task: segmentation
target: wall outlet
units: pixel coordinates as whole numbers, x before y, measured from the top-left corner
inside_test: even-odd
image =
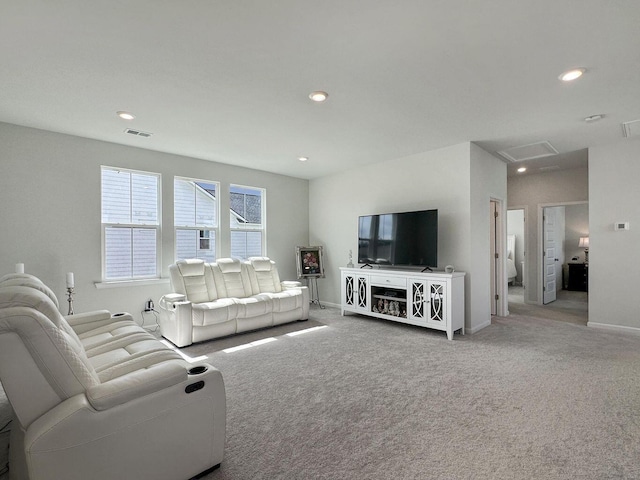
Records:
[[[145,304],[144,310],[145,312],[149,312],[154,310],[154,304],[152,300],[150,298]]]

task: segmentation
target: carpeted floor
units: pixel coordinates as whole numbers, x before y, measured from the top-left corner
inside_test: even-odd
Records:
[[[311,320],[188,347],[181,351],[192,357],[208,355],[209,361],[223,372],[227,391],[228,414],[226,455],[220,469],[204,477],[209,480],[274,479],[640,479],[640,337],[593,329],[574,323],[512,313],[509,318],[494,318],[492,325],[473,335],[455,335],[452,343],[440,332],[354,315],[341,317],[339,310],[312,308]],[[222,349],[257,341],[254,347],[226,353]],[[295,337],[285,334],[319,326],[327,326]],[[265,344],[257,340],[276,338]]]
[[[522,286],[509,286],[509,312],[513,314],[550,319],[572,323],[580,325],[587,325],[588,319],[588,292],[561,290],[558,291],[556,300],[546,305],[538,305],[526,304],[524,301],[524,291]]]

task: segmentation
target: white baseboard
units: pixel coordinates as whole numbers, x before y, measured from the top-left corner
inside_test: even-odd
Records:
[[[640,328],[617,325],[607,324],[592,322],[588,322],[587,325],[588,327],[597,328],[615,331],[634,334],[636,335],[640,335]]]
[[[488,321],[478,326],[472,327],[468,327],[470,328],[465,327],[465,333],[474,334],[483,329],[491,325],[491,320]]]
[[[327,302],[320,300],[320,304],[321,302],[322,306],[326,306],[340,309],[341,307],[341,305],[340,304],[330,303],[332,302]]]

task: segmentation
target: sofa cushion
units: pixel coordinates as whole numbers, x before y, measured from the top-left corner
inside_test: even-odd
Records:
[[[261,272],[263,271],[270,272],[274,266],[273,262],[267,257],[250,257],[249,261],[253,267],[256,272]]]
[[[169,360],[181,360],[179,354],[169,349],[162,342],[152,337],[127,344],[121,346],[91,357],[88,359],[94,367],[101,382],[104,382],[117,377],[137,370],[144,369],[161,362]]]
[[[283,312],[290,311],[301,308],[303,299],[302,290],[298,289],[286,290],[275,293],[266,293],[263,295],[268,295],[272,302],[272,312]]]
[[[204,276],[205,264],[204,260],[200,259],[187,259],[185,260],[180,260],[176,262],[182,276],[185,277]]]
[[[192,305],[192,314],[193,324],[199,326],[205,326],[223,323],[235,319],[237,316],[238,307],[234,299],[228,298],[222,298],[214,301],[201,303]]]
[[[189,301],[196,303],[205,302],[211,300],[207,285],[205,275],[205,262],[200,259],[190,259],[186,260],[179,260],[175,265],[175,272],[173,265],[170,269],[173,286],[178,292],[186,295]]]
[[[272,302],[268,295],[263,295],[259,294],[251,297],[243,298],[236,298],[235,301],[238,306],[238,314],[236,318],[243,319],[261,316],[272,312]]]
[[[253,292],[251,286],[251,284],[247,270],[247,266],[236,259],[224,258],[211,265],[213,271],[216,285],[220,285],[218,292],[221,297],[232,298],[243,298],[251,296]],[[216,275],[216,268],[218,275]]]
[[[228,273],[240,273],[241,271],[242,264],[239,260],[230,258],[224,258],[220,259],[216,262],[220,269],[223,274]]]
[[[281,285],[275,281],[273,276],[271,272],[261,271],[255,272],[256,280],[258,285],[259,293],[265,293],[269,292],[273,293],[281,291]]]
[[[59,303],[57,298],[51,289],[40,280],[39,278],[29,274],[19,274],[8,274],[0,278],[0,286],[25,286],[33,288],[46,294],[53,302],[56,308],[59,308]]]
[[[81,357],[86,364],[86,358],[83,345],[81,341],[75,332],[60,313],[50,296],[41,289],[35,284],[29,282],[23,283],[24,284],[16,286],[6,283],[0,284],[0,290],[4,293],[0,298],[0,308],[16,306],[30,307],[38,311],[44,315],[59,329],[61,334],[65,337],[73,351]]]
[[[252,257],[247,261],[250,267],[248,270],[253,282],[253,293],[280,292],[282,288],[275,263],[266,257]]]
[[[107,325],[87,331],[78,335],[85,349],[88,353],[92,349],[103,347],[118,341],[123,338],[130,338],[136,335],[142,335],[149,336],[150,334],[142,330],[141,327],[130,321],[118,321]]]

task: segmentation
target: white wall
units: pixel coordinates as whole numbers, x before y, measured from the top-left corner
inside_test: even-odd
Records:
[[[487,173],[489,185],[502,181],[506,186],[506,166],[474,145],[465,143],[441,149],[392,160],[326,177],[310,180],[310,235],[311,245],[324,245],[326,278],[318,280],[321,300],[336,305],[340,303],[340,287],[339,266],[346,266],[350,249],[354,252],[354,259],[357,259],[357,222],[360,215],[436,208],[439,213],[438,269],[452,263],[458,271],[466,271],[466,326],[471,329],[485,324],[490,317],[488,308],[489,294],[476,304],[469,299],[478,297],[471,283],[473,276],[483,283],[488,279],[489,196],[486,190],[492,188],[475,186],[474,197],[486,200],[479,220],[472,226],[471,215],[472,204],[471,181],[472,158],[476,164],[473,168]],[[480,255],[484,257],[473,265],[471,247],[472,235],[479,242],[473,248],[484,249]],[[493,164],[493,159],[504,167],[502,171]],[[487,179],[481,174],[481,183]],[[478,286],[478,293],[485,288]]]
[[[525,301],[529,303],[537,303],[540,299],[542,280],[540,276],[542,260],[539,236],[540,219],[538,214],[540,205],[549,205],[574,202],[585,202],[590,201],[589,178],[591,173],[587,167],[534,174],[527,174],[508,178],[508,204],[520,207],[527,206],[528,216],[525,223],[527,250],[525,260],[526,280]]]
[[[589,213],[590,237],[589,260],[589,325],[613,325],[624,328],[640,329],[640,306],[638,291],[640,283],[640,189],[638,185],[640,178],[640,139],[627,139],[611,145],[589,148],[589,182],[590,204]],[[614,231],[614,222],[630,221],[630,231]]]
[[[2,170],[0,178],[0,276],[14,271],[15,263],[25,262],[25,272],[34,274],[51,286],[61,302],[61,310],[66,314],[65,289],[65,272],[74,271],[76,284],[75,310],[79,312],[100,308],[116,311],[131,311],[140,322],[143,303],[150,298],[157,302],[160,296],[170,291],[169,284],[120,288],[96,289],[93,283],[101,281],[100,166],[106,165],[161,173],[163,198],[162,275],[166,278],[174,253],[173,210],[173,176],[177,175],[221,182],[221,256],[227,256],[229,251],[229,200],[226,194],[230,183],[267,188],[267,254],[277,262],[282,279],[296,279],[295,246],[307,244],[309,239],[308,200],[308,181],[217,163],[0,123],[0,155]],[[141,143],[148,142],[154,139],[141,139]]]
[[[495,200],[501,203],[503,213],[498,220],[500,248],[504,259],[506,255],[506,201],[507,195],[506,164],[474,144],[470,144],[470,219],[471,231],[469,248],[470,252],[470,268],[465,282],[466,288],[470,289],[471,312],[467,309],[471,316],[471,322],[468,326],[471,333],[491,324],[491,277],[490,272],[492,259],[490,255],[490,230],[492,223],[490,205],[491,200]],[[505,315],[507,311],[506,272],[506,261],[499,279],[503,279],[503,290],[497,292],[500,298],[497,315]]]

